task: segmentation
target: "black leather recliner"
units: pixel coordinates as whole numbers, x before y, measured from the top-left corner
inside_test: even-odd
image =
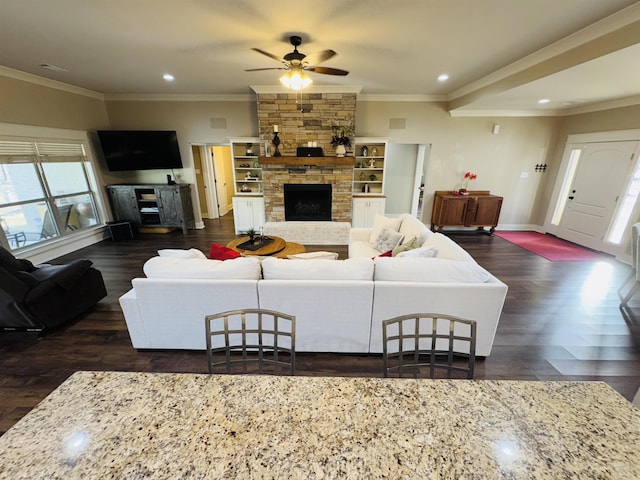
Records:
[[[77,317],[95,304],[107,295],[101,272],[92,267],[92,262],[88,260],[76,260],[66,265],[47,265],[36,267],[28,260],[16,258],[7,250],[0,246],[0,329],[42,330],[59,326]]]

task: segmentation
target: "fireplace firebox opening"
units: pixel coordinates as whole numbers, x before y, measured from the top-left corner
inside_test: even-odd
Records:
[[[331,221],[332,196],[332,184],[284,184],[284,195],[285,217],[285,221]]]

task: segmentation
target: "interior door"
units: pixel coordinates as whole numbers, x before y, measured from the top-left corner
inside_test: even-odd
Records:
[[[637,146],[637,141],[621,142],[590,143],[585,146],[580,155],[574,177],[568,192],[564,211],[560,220],[557,236],[566,240],[597,250],[606,251],[604,239],[612,219],[618,199],[622,195],[625,181],[632,163],[632,158]]]
[[[194,163],[194,170],[196,183],[196,187],[199,205],[200,205],[200,211],[202,218],[209,218],[207,195],[206,196],[207,183],[205,179],[205,172],[203,168],[202,155],[205,150],[204,146],[192,145],[192,152]]]
[[[218,214],[222,216],[229,212],[229,205],[226,200],[229,196],[228,190],[227,173],[225,169],[225,163],[231,163],[231,157],[230,148],[225,146],[215,146],[211,148],[211,157],[213,162],[213,166],[215,179],[215,186],[217,201],[217,206]]]

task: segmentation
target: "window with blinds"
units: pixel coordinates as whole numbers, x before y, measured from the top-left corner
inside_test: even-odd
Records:
[[[0,243],[7,248],[14,250],[50,239],[72,234],[80,230],[96,225],[100,220],[96,206],[95,195],[91,185],[95,184],[92,167],[86,156],[84,145],[76,142],[0,141],[0,227]]]

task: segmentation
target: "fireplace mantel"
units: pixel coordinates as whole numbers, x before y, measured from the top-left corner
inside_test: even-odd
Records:
[[[308,157],[286,156],[273,156],[267,157],[263,156],[259,156],[258,161],[260,165],[284,165],[307,166],[335,166],[340,165],[355,166],[355,157]]]

